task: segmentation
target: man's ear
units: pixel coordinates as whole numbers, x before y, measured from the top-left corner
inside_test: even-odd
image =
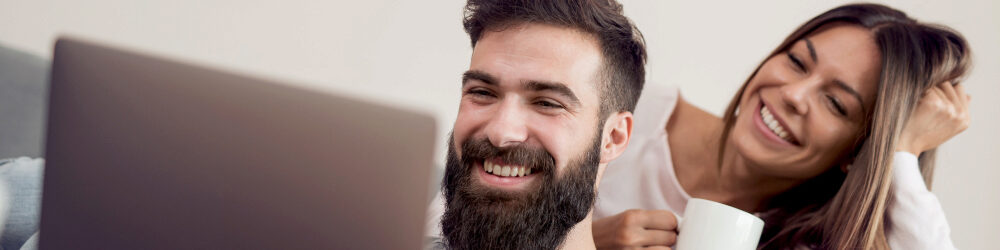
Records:
[[[630,140],[633,126],[633,113],[625,111],[613,114],[608,117],[603,128],[600,156],[600,163],[605,164],[619,157],[625,150]]]

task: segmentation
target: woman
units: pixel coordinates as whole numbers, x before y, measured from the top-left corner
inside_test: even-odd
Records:
[[[688,198],[695,197],[718,201],[759,215],[766,221],[760,248],[877,249],[952,248],[943,214],[934,196],[928,191],[933,169],[934,148],[968,127],[968,97],[957,82],[968,70],[970,52],[962,36],[944,27],[920,23],[889,7],[872,4],[853,4],[832,9],[803,24],[780,44],[744,83],[721,118],[698,109],[679,97],[675,89],[646,88],[636,110],[633,138],[625,154],[606,168],[595,206],[594,237],[599,248],[672,246],[677,231],[673,214],[681,215]],[[920,155],[919,169],[915,155]]]

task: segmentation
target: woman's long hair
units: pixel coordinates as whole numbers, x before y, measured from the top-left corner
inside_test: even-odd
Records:
[[[922,23],[910,18],[903,12],[879,4],[851,4],[835,8],[820,15],[800,26],[777,47],[767,58],[781,54],[797,42],[828,24],[841,23],[863,27],[871,32],[880,51],[881,69],[874,108],[868,113],[863,131],[857,136],[851,152],[844,152],[853,163],[847,173],[832,165],[829,170],[771,199],[765,206],[765,227],[760,245],[761,249],[781,249],[802,246],[823,249],[887,249],[885,213],[890,194],[891,162],[898,138],[908,117],[925,91],[944,81],[958,82],[970,67],[970,52],[964,37],[947,27]],[[735,95],[725,111],[723,118],[725,125],[721,140],[726,141],[735,122],[740,102],[747,85],[762,66],[758,66]],[[920,154],[920,169],[929,189],[933,173],[935,149]],[[719,152],[720,156],[727,149],[723,146]]]

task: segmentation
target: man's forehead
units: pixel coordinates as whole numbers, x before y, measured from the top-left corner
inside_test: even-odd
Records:
[[[563,54],[578,54],[582,47],[564,46],[565,45],[582,45],[585,47],[589,47],[596,52],[600,52],[600,48],[597,36],[575,28],[539,23],[528,22],[514,25],[510,25],[495,29],[489,29],[483,32],[475,47],[485,41],[496,43],[510,43],[519,44],[528,41],[532,41],[553,42],[551,47],[546,48],[547,51],[557,52]]]
[[[484,33],[474,49],[469,72],[486,73],[499,85],[506,84],[516,84],[520,87],[529,87],[535,83],[559,83],[576,92],[596,92],[598,76],[603,65],[600,49],[595,39],[585,33],[568,28],[542,24],[525,24],[518,26]]]

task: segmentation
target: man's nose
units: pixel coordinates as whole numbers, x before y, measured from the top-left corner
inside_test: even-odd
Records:
[[[526,113],[518,102],[514,100],[504,100],[499,108],[489,121],[485,128],[486,135],[492,144],[497,147],[504,147],[516,145],[524,142],[527,138],[528,131],[526,118]]]

